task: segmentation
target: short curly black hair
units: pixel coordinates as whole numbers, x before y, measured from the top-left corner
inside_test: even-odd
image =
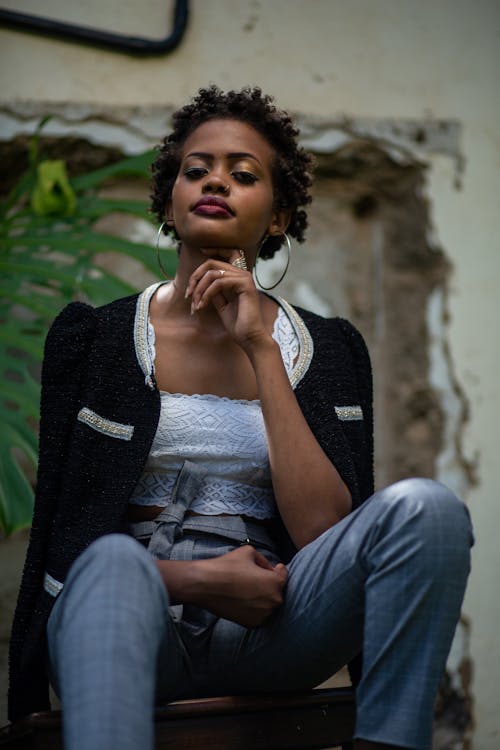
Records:
[[[157,216],[160,223],[164,221],[165,206],[171,195],[180,165],[182,146],[189,135],[201,124],[214,119],[236,119],[250,124],[270,143],[276,155],[273,167],[273,182],[276,208],[280,210],[289,210],[291,215],[287,233],[299,242],[303,242],[308,216],[303,208],[311,202],[309,191],[312,183],[313,157],[297,144],[299,132],[288,113],[277,109],[271,96],[263,94],[259,87],[246,87],[240,90],[224,92],[214,84],[207,88],[201,88],[191,102],[175,112],[172,119],[173,129],[158,148],[158,155],[152,165],[152,179],[151,212]],[[262,258],[271,258],[284,241],[282,236],[268,238],[259,252]]]

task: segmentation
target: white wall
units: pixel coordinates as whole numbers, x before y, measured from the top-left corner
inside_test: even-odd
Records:
[[[277,96],[281,105],[305,116],[319,115],[330,120],[340,117],[457,119],[462,129],[465,164],[461,190],[455,189],[455,162],[442,156],[430,158],[428,191],[436,236],[453,264],[449,305],[450,320],[447,335],[456,376],[468,399],[471,411],[464,444],[466,456],[477,457],[479,482],[466,496],[475,524],[477,540],[465,612],[471,618],[476,728],[474,750],[492,750],[499,746],[498,685],[500,681],[500,639],[496,633],[500,616],[498,531],[500,527],[498,429],[500,419],[498,321],[499,317],[500,245],[498,228],[500,147],[500,2],[489,0],[307,0],[193,0],[188,31],[179,51],[161,58],[139,59],[8,31],[0,31],[0,90],[3,103],[26,101],[116,106],[178,105],[199,87],[213,80],[224,88],[256,83]],[[166,2],[162,0],[112,0],[77,4],[83,22],[104,26],[119,22],[120,30],[162,36]],[[28,0],[2,1],[3,6],[66,17],[77,12],[61,0],[38,2]]]

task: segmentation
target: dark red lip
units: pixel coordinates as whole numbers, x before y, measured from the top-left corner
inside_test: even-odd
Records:
[[[225,214],[233,217],[234,212],[228,204],[222,198],[215,196],[203,196],[194,206],[192,210],[195,212],[201,213],[207,215],[221,215]]]

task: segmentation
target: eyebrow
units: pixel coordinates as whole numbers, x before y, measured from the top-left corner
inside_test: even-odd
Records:
[[[254,155],[250,153],[246,152],[233,152],[226,154],[226,158],[231,160],[235,160],[245,158],[249,158],[255,161],[260,165],[261,163],[259,159]],[[196,157],[203,158],[209,160],[214,160],[214,155],[210,153],[204,152],[191,152],[185,155],[184,159],[191,157]]]

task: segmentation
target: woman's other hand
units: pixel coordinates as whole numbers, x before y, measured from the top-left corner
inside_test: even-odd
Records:
[[[219,557],[193,561],[157,561],[157,565],[167,587],[172,601],[191,603],[204,608],[223,618],[233,621],[249,628],[259,627],[284,601],[284,591],[288,576],[287,568],[281,563],[274,566],[261,554],[250,545],[245,545]]]

